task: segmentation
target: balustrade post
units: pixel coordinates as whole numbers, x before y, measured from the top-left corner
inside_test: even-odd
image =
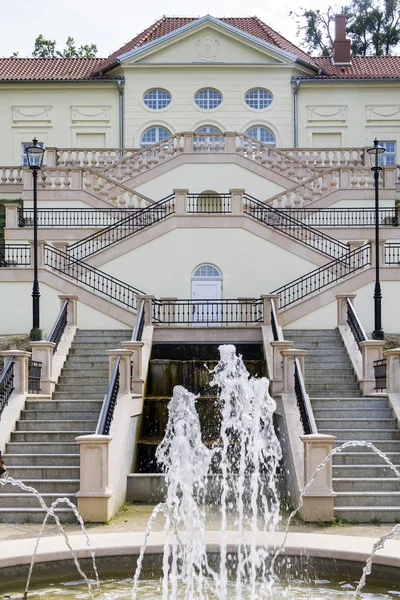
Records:
[[[144,323],[146,325],[152,325],[153,319],[153,302],[155,299],[155,297],[151,295],[139,295],[139,293],[136,297],[138,307],[140,305],[140,301],[143,300],[144,302],[144,316],[145,314]]]
[[[22,174],[23,180],[23,189],[26,190],[32,190],[33,188],[33,180],[32,171],[28,168],[23,170]]]
[[[80,168],[75,168],[70,170],[70,188],[73,189],[82,189],[83,187],[83,170]]]
[[[351,170],[350,168],[342,167],[339,171],[339,185],[340,189],[349,189],[351,186]]]
[[[225,153],[235,153],[236,149],[236,134],[231,132],[227,132],[225,135]]]
[[[65,301],[68,300],[67,315],[67,326],[72,326],[76,327],[78,323],[77,324],[78,310],[78,306],[79,296],[70,294],[60,294],[58,296],[60,300],[60,311],[63,306]]]
[[[337,326],[347,326],[347,310],[348,312],[347,299],[352,301],[356,298],[356,294],[336,294],[337,306]]]
[[[5,216],[6,228],[18,228],[19,224],[19,213],[20,205],[15,203],[5,203]]]
[[[57,161],[57,148],[48,148],[47,146],[46,151],[46,166],[49,167],[56,167],[58,166]]]
[[[45,264],[45,250],[46,242],[42,241],[38,241],[37,243],[38,249],[38,269],[44,268]],[[33,267],[34,253],[34,244],[32,240],[29,240],[30,252],[30,267]]]
[[[283,393],[291,394],[295,392],[295,381],[294,377],[295,371],[295,358],[298,358],[301,372],[304,380],[304,359],[308,352],[307,350],[292,348],[291,349],[281,350],[281,354],[283,358]]]
[[[126,394],[131,392],[131,365],[132,351],[129,349],[119,348],[121,349],[115,349],[107,350],[106,353],[109,358],[109,383],[111,380],[117,356],[120,356],[119,371],[119,393]]]
[[[271,322],[271,300],[274,304],[275,308],[275,312],[277,316],[279,326],[279,318],[278,314],[279,306],[280,294],[265,294],[260,296],[263,301],[263,325],[269,325]]]
[[[174,189],[173,192],[175,196],[175,214],[178,215],[183,215],[187,214],[187,195],[189,191],[188,189]]]
[[[400,348],[396,348],[383,351],[383,355],[386,360],[386,370],[387,386],[386,386],[388,394],[400,394]]]
[[[365,241],[361,240],[349,240],[347,243],[347,245],[350,253],[351,252],[360,248],[363,244],[364,246]]]
[[[381,360],[383,356],[383,348],[385,344],[385,340],[367,340],[359,342],[362,350],[362,379],[360,382],[363,395],[369,395],[375,392],[375,379],[373,362],[377,360]]]
[[[44,340],[30,343],[32,351],[32,360],[42,363],[41,369],[40,388],[41,393],[45,395],[51,395],[55,387],[55,382],[53,376],[53,351],[55,346],[54,342]]]
[[[144,344],[143,342],[135,341],[130,340],[121,342],[121,347],[132,352],[131,365],[132,366],[131,373],[131,389],[132,393],[143,395],[144,381],[142,375],[143,348]]]
[[[231,196],[231,213],[234,214],[243,214],[243,195],[245,191],[244,189],[230,189],[229,192]]]
[[[14,356],[14,378],[13,383],[14,391],[19,394],[28,394],[28,388],[29,362],[32,353],[19,350],[9,350],[0,352],[0,356],[4,357],[4,363],[6,363],[10,357]]]
[[[385,252],[386,240],[380,238],[379,243],[379,266],[381,267],[385,267]],[[373,240],[369,240],[370,246],[370,261],[371,267],[375,267],[376,260],[375,259],[375,239],[371,239]]]
[[[283,392],[283,358],[281,352],[293,348],[295,342],[287,340],[283,340],[281,341],[272,341],[271,344],[273,351],[273,370],[272,377],[270,382],[271,386],[271,394],[274,395]]]
[[[334,499],[336,495],[333,491],[332,486],[332,460],[329,460],[325,466],[321,469],[315,479],[303,496],[303,505],[300,511],[301,518],[307,521],[332,521],[334,517]],[[310,480],[316,469],[326,458],[332,450],[336,437],[317,433],[308,435],[300,436],[304,446],[304,484],[306,485]]]
[[[383,186],[384,188],[393,189],[396,187],[397,179],[397,165],[386,165],[388,166],[383,166],[382,172]]]
[[[65,241],[53,241],[52,244],[57,250],[65,254],[67,253],[69,243]]]
[[[183,152],[186,153],[193,153],[194,136],[193,132],[184,132],[183,135]]]
[[[112,437],[110,436],[93,434],[75,438],[80,448],[80,489],[77,495],[79,512],[85,522],[105,522],[109,520],[112,515],[111,510],[111,502],[112,490],[109,485],[110,477],[110,470],[109,447]]]

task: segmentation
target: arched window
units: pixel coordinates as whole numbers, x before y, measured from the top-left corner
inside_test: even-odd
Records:
[[[212,89],[203,89],[198,91],[195,95],[194,99],[197,106],[202,109],[209,110],[217,108],[221,104],[222,100],[222,94],[216,90]]]
[[[221,130],[214,126],[204,126],[197,129],[195,133],[194,140],[194,151],[202,151],[206,150],[211,151],[212,146],[214,145],[216,146],[212,149],[216,151],[223,150],[223,142],[224,138],[222,138],[215,134],[221,134]],[[210,135],[197,135],[199,134],[212,134]]]
[[[166,90],[160,89],[151,89],[144,94],[143,99],[144,104],[149,108],[155,110],[159,110],[165,108],[170,104],[171,100],[171,95]]]
[[[148,129],[144,132],[141,138],[140,145],[141,147],[145,147],[150,146],[159,142],[171,136],[171,132],[164,127],[156,126]]]
[[[247,92],[245,96],[245,101],[248,106],[254,109],[260,110],[267,108],[271,104],[273,99],[272,95],[268,90],[264,89],[252,89]]]
[[[276,140],[274,134],[267,128],[263,126],[256,126],[252,127],[245,132],[248,135],[262,142],[271,146],[276,146]]]
[[[221,271],[214,266],[210,264],[202,264],[194,271],[192,277],[195,278],[205,278],[207,279],[216,277],[221,279],[222,275]]]
[[[189,212],[198,213],[204,213],[208,214],[229,212],[230,207],[229,204],[229,198],[224,197],[212,190],[207,190],[192,198],[189,199]]]

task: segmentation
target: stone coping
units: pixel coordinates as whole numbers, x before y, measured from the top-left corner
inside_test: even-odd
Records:
[[[288,555],[307,556],[317,558],[336,559],[364,564],[371,553],[374,544],[378,538],[306,533],[289,533],[285,547],[284,554]],[[86,538],[82,535],[70,535],[69,539],[71,546],[80,558],[90,558],[93,550],[97,557],[118,556],[134,556],[139,554],[144,538],[144,533],[130,532],[132,533],[120,533],[98,534],[89,535],[91,548],[87,546]],[[0,542],[0,569],[10,567],[25,565],[30,563],[37,538],[28,539],[11,540]],[[36,563],[42,563],[56,561],[71,560],[71,555],[62,536],[42,537],[39,545]],[[400,540],[388,540],[383,550],[378,551],[373,563],[390,567],[400,568]],[[163,552],[164,532],[153,532],[149,537],[146,554],[158,554]],[[220,531],[208,531],[207,536],[207,548],[210,553],[219,552]],[[227,532],[228,552],[234,552],[237,536],[236,532]],[[278,547],[283,541],[284,533],[277,533],[273,537],[269,535],[271,543]],[[259,538],[261,544],[263,537],[260,533]]]

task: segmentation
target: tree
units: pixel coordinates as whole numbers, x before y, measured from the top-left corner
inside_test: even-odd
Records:
[[[398,48],[400,41],[400,0],[351,0],[350,4],[342,7],[340,11],[337,7],[329,6],[326,12],[302,8],[300,13],[290,12],[291,16],[296,19],[298,26],[298,35],[303,36],[300,45],[310,53],[317,51],[324,56],[331,54],[334,40],[334,26],[335,14],[339,12],[347,16],[347,34],[351,41],[352,54],[371,55],[389,55]]]
[[[62,52],[56,50],[56,40],[48,40],[41,34],[35,39],[34,46],[34,50],[31,55],[37,58],[53,58],[57,57],[70,58],[94,58],[97,54],[97,47],[95,44],[83,45],[77,48],[73,37],[68,37],[64,48]]]

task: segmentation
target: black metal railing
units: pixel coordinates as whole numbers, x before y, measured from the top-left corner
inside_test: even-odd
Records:
[[[138,309],[137,317],[137,321],[135,325],[135,327],[132,334],[132,341],[141,341],[143,333],[145,322],[145,302],[146,301],[142,300]]]
[[[137,213],[143,209],[128,208],[124,209],[114,208],[105,209],[97,208],[90,209],[82,208],[66,208],[64,209],[38,209],[37,214],[38,226],[56,228],[61,227],[65,228],[70,227],[76,228],[93,227],[109,227],[126,218]],[[19,227],[33,227],[34,212],[33,209],[23,209],[20,206],[19,213]]]
[[[244,208],[246,213],[256,220],[266,225],[276,229],[297,240],[331,257],[336,258],[344,256],[348,251],[348,246],[328,235],[308,226],[303,222],[292,217],[288,211],[284,211],[263,203],[245,193],[244,197],[245,203]]]
[[[224,214],[231,213],[231,194],[187,194],[187,212],[190,214],[197,214],[201,213],[206,214],[216,214],[214,213]]]
[[[358,318],[351,300],[348,298],[346,299],[347,307],[347,322],[349,326],[355,340],[360,351],[362,351],[361,342],[367,340],[367,337],[361,323]]]
[[[11,356],[8,360],[0,376],[0,418],[3,411],[5,407],[8,403],[9,398],[14,390],[14,356]]]
[[[280,298],[279,307],[284,308],[298,301],[299,301],[333,283],[370,265],[370,244],[367,243],[337,260],[333,260],[326,265],[315,270],[273,291],[274,294],[279,294]]]
[[[133,213],[102,230],[68,246],[68,254],[75,259],[82,260],[132,235],[165,219],[175,212],[175,196],[171,195],[163,199]]]
[[[287,209],[276,209],[281,212],[287,214],[293,218],[302,222],[306,225],[312,227],[371,227],[375,225],[375,208],[337,208],[315,209],[301,208],[299,209],[289,208]],[[394,208],[379,208],[379,226],[398,226],[398,211]]]
[[[120,360],[120,354],[116,358],[113,370],[107,393],[102,406],[96,430],[96,434],[101,435],[109,435],[109,433],[114,414],[114,410],[117,403],[117,399],[120,385],[119,386],[120,374],[119,370]]]
[[[373,362],[375,382],[375,390],[380,391],[387,389],[387,363],[386,359],[381,359]]]
[[[206,300],[179,299],[170,302],[157,300],[153,301],[153,322],[171,325],[182,325],[219,326],[223,325],[227,326],[236,324],[247,325],[263,322],[263,304],[262,300],[246,300],[240,301],[236,299]]]
[[[274,341],[277,341],[282,340],[282,335],[280,335],[280,332],[278,320],[275,304],[275,303],[271,298],[270,302],[271,306],[271,316],[270,314],[271,321],[271,325],[273,336]]]
[[[41,373],[42,363],[38,361],[34,361],[30,359],[28,365],[28,393],[38,393],[41,388]]]
[[[57,351],[58,346],[67,324],[68,316],[68,299],[66,299],[63,305],[50,333],[48,337],[48,341],[52,342],[56,345],[53,348],[53,354]]]
[[[45,260],[45,264],[60,273],[84,285],[102,295],[122,305],[131,309],[136,309],[136,295],[145,293],[113,277],[104,272],[89,265],[80,260],[72,259],[69,255],[58,250],[46,244]]]
[[[317,430],[311,404],[307,394],[298,358],[296,356],[294,360],[295,364],[294,376],[295,384],[295,392],[296,398],[304,433],[306,435],[317,433]]]
[[[30,246],[25,244],[5,244],[0,251],[0,267],[28,266],[30,266]]]
[[[386,243],[385,248],[385,264],[392,265],[399,265],[400,263],[400,244],[398,243]]]

